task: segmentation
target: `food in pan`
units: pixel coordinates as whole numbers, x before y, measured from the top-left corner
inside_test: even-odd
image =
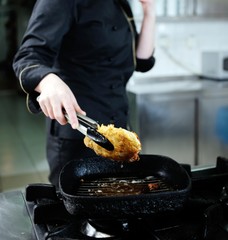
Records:
[[[147,186],[150,191],[154,190],[159,189],[159,184],[157,183],[149,183]]]
[[[169,189],[165,183],[160,180],[156,179],[152,176],[147,176],[149,177],[142,178],[132,177],[134,178],[129,177],[109,178],[102,178],[94,180],[88,180],[81,179],[81,188],[80,190],[84,195],[87,189],[89,195],[92,196],[123,196],[132,195],[147,194],[151,193],[156,192],[163,189],[163,191]]]
[[[139,139],[136,133],[122,128],[117,128],[112,124],[108,125],[104,125],[98,126],[98,127],[97,131],[103,135],[113,144],[114,148],[114,150],[110,151],[103,148],[87,137],[84,138],[84,141],[85,145],[95,151],[96,154],[100,156],[114,160],[131,162],[139,160],[139,153],[141,150],[141,144]]]
[[[116,183],[107,184],[103,184],[98,188],[92,189],[88,189],[89,193],[93,196],[93,195],[100,196],[117,196],[136,195],[150,193],[154,191],[159,189],[159,184],[157,183],[152,185],[156,186],[157,187],[151,188],[150,189],[149,184],[145,186],[143,185],[130,183],[124,182],[118,182]]]

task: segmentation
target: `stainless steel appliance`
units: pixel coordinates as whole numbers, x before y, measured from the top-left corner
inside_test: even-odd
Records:
[[[196,99],[201,88],[200,83],[193,78],[169,77],[171,78],[160,78],[154,80],[150,79],[140,79],[141,81],[128,89],[130,112],[130,128],[137,133],[142,143],[142,154],[160,154],[169,156],[181,163],[188,163],[192,165],[195,165],[197,161],[196,141],[195,140],[197,136],[196,129]]]
[[[214,165],[216,156],[228,156],[228,144],[226,140],[228,136],[228,81],[215,81],[193,77],[179,77],[155,78],[141,79],[128,89],[130,110],[130,128],[138,134],[142,143],[142,154],[160,154],[169,156],[181,163],[191,164],[192,166],[199,165]]]
[[[207,78],[210,78],[216,80],[228,80],[228,50],[226,51],[219,50],[217,51],[203,51],[202,54],[202,75]]]
[[[214,17],[227,17],[227,12],[228,14],[227,8],[228,10],[228,4],[227,0],[191,0],[189,1],[196,2],[196,14],[197,16]]]

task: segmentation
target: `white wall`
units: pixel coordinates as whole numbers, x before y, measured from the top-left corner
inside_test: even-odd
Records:
[[[221,51],[223,50],[228,51],[228,18],[208,18],[186,17],[174,18],[170,17],[164,19],[158,18],[156,25],[156,51],[155,49],[156,65],[149,73],[135,73],[132,79],[153,76],[151,77],[169,76],[179,76],[197,74],[201,74],[201,53],[205,50],[216,50]],[[141,17],[141,7],[136,0],[133,0],[133,11],[136,17],[138,29],[140,27]]]

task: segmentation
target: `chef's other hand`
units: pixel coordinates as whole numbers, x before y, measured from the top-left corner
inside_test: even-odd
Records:
[[[155,0],[139,0],[141,3],[143,8],[144,16],[148,14],[155,14]]]
[[[38,85],[35,90],[40,93],[38,100],[41,109],[46,116],[52,119],[56,119],[61,125],[66,125],[67,121],[64,115],[63,110],[64,109],[69,118],[69,121],[73,129],[76,129],[78,126],[78,121],[77,117],[76,112],[85,115],[86,113],[82,110],[78,104],[76,99],[69,87],[56,75],[51,73],[44,77]]]

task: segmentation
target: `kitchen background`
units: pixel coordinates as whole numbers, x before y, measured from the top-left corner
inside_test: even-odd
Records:
[[[142,153],[151,154],[160,154],[169,156],[181,163],[190,163],[194,167],[214,165],[217,156],[228,156],[228,84],[227,61],[222,60],[228,58],[228,0],[156,0],[157,4],[156,46],[155,54],[156,58],[156,64],[153,70],[145,74],[139,73],[134,74],[128,85],[131,119],[130,124],[133,130],[139,134],[143,146]],[[40,182],[47,182],[48,167],[45,158],[44,116],[40,115],[34,116],[27,112],[25,105],[25,99],[11,70],[11,62],[26,27],[29,15],[35,0],[1,0],[0,11],[0,107],[1,111],[0,124],[0,191],[11,190],[17,188],[22,188],[29,183]],[[132,0],[131,2],[138,27],[142,18],[142,12],[138,0]]]

